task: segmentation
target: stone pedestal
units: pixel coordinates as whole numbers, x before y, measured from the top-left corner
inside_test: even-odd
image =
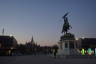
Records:
[[[75,52],[76,46],[76,41],[74,40],[64,40],[66,41],[59,42],[59,45],[58,48],[59,46],[58,55],[71,55],[75,54],[76,50]]]

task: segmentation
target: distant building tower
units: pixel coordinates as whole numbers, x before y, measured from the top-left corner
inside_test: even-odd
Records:
[[[35,47],[35,43],[32,35],[32,39],[28,42],[26,42],[27,49],[28,48],[34,48]]]
[[[3,27],[2,34],[4,37],[4,29]]]
[[[35,43],[32,35],[32,38],[30,42],[32,44],[34,44]]]
[[[32,39],[28,42],[25,43],[27,44],[34,45],[35,43],[32,35]]]

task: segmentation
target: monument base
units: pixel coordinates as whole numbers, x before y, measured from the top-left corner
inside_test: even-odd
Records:
[[[65,49],[60,49],[58,50],[58,54],[56,55],[70,55],[69,49],[67,48]]]

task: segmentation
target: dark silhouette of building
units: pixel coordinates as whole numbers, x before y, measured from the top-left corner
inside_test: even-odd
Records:
[[[16,39],[12,36],[0,36],[0,48],[9,48],[14,47],[12,48],[16,47],[17,43]]]
[[[80,44],[81,48],[96,48],[96,38],[80,38],[78,43]]]
[[[3,55],[1,54],[6,55],[10,55],[11,51],[16,48],[17,44],[17,40],[12,36],[8,36],[2,35],[0,37],[0,55]]]

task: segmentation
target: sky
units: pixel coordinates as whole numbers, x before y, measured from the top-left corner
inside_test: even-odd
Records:
[[[5,31],[5,35],[13,35],[19,43],[23,43],[23,44],[31,40],[31,39],[33,35],[34,41],[38,44],[42,46],[45,45],[49,45],[58,44],[56,43],[60,40],[60,36],[63,34],[61,33],[64,21],[63,22],[62,16],[67,12],[69,12],[68,18],[69,22],[72,27],[72,29],[68,32],[70,32],[75,35],[76,38],[83,37],[92,38],[96,38],[96,0],[0,0],[0,33],[2,36],[2,30],[4,27]]]

